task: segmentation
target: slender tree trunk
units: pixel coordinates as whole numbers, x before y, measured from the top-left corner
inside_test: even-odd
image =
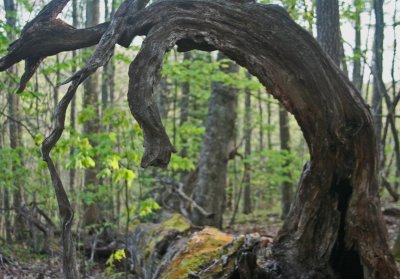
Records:
[[[113,65],[110,65],[113,63],[113,59],[110,59],[104,67],[103,69],[102,76],[101,81],[102,79],[101,86],[101,115],[104,116],[104,112],[108,105],[110,101],[110,97],[112,80],[112,74],[111,72]],[[113,7],[109,8],[109,2],[108,0],[104,0],[104,13],[105,21],[110,21],[112,17],[114,12]],[[101,128],[106,129],[106,126]],[[115,3],[111,3],[112,6]]]
[[[261,96],[261,90],[259,90],[258,93],[258,103],[259,121],[259,146],[258,151],[261,152],[264,148],[264,130],[263,111],[263,106]]]
[[[220,83],[213,83],[209,106],[205,136],[198,165],[199,171],[194,191],[194,201],[209,213],[213,214],[212,218],[208,218],[195,208],[192,209],[191,219],[194,224],[199,225],[209,225],[221,228],[223,220],[222,218],[225,207],[225,195],[226,177],[228,158],[228,145],[234,134],[234,127],[236,116],[237,90],[233,88]],[[229,63],[221,70],[227,73],[233,73],[237,71],[237,65],[233,63]],[[226,57],[220,52],[217,59],[221,60]]]
[[[244,157],[248,160],[251,154],[251,136],[252,130],[251,125],[252,127],[251,110],[251,93],[249,89],[245,89],[245,112],[243,129],[244,131],[244,138],[245,150]],[[251,166],[249,162],[244,162],[244,175],[243,182],[244,186],[243,199],[243,214],[250,214],[252,211],[251,188]],[[247,77],[250,78],[250,76]]]
[[[384,31],[384,27],[383,0],[374,0],[373,2],[375,17],[375,29],[373,49],[373,64],[372,66],[373,82],[372,111],[374,123],[375,130],[377,137],[377,144],[378,148],[380,165],[382,164],[383,156],[383,147],[381,139],[382,131],[382,107],[383,99],[386,89],[382,79],[383,65],[383,51]]]
[[[76,98],[75,95],[71,101],[70,120],[71,130],[74,131],[76,130]],[[78,28],[79,23],[78,18],[78,5],[77,0],[73,0],[72,3],[72,12],[73,26],[77,28]],[[72,167],[69,171],[69,190],[71,193],[75,193],[75,188],[76,172],[75,168]],[[77,68],[76,67],[76,62],[75,60],[77,56],[77,51],[73,51],[72,53],[72,57],[74,61],[72,68],[72,72],[76,72]],[[70,149],[70,157],[74,156],[75,149],[72,146]],[[74,203],[72,203],[73,208],[74,210]]]
[[[186,81],[182,83],[182,95],[180,101],[180,126],[181,126],[187,122],[189,118],[189,103],[190,89],[190,85],[188,81]],[[187,139],[182,137],[181,142],[182,148],[180,156],[182,157],[186,157],[187,155],[188,149],[186,145],[187,145]],[[189,62],[192,58],[190,52],[185,52],[184,55],[184,64],[185,62]]]
[[[388,106],[392,109],[389,113],[393,123],[392,128],[393,136],[395,143],[399,137],[398,129],[396,129],[396,123],[394,115],[395,110],[398,103],[400,99],[400,92],[397,91],[396,80],[395,70],[396,66],[397,50],[397,45],[398,45],[396,35],[393,38],[393,55],[391,69],[392,86],[392,90],[393,100],[391,106]],[[395,175],[400,178],[400,155],[399,148],[397,148],[396,157],[396,170]],[[397,16],[398,14],[398,1],[396,0],[395,3],[395,8],[393,14],[393,22],[398,22]],[[400,182],[396,180],[395,184],[395,188],[398,189]],[[393,33],[396,34],[396,28],[399,25],[393,25]]]
[[[100,93],[99,88],[99,73],[95,73],[85,81],[83,103],[84,108],[91,108],[93,114],[91,118],[84,123],[83,128],[85,135],[90,138],[99,132],[100,128],[99,117],[99,97]],[[86,27],[90,27],[99,23],[100,12],[99,5],[99,0],[87,0],[86,7]],[[98,185],[97,172],[98,168],[95,167],[85,169],[85,177],[84,179],[85,191],[92,192],[96,192],[96,188]],[[84,207],[85,212],[83,220],[85,225],[91,225],[99,222],[99,208],[94,200],[93,203]],[[93,146],[96,144],[93,140],[89,140]]]
[[[115,85],[115,63],[114,59],[111,59],[107,64],[109,76],[109,100],[112,106],[114,104],[115,96],[114,97]],[[111,3],[111,13],[110,17],[111,19],[114,15],[116,10],[116,0],[112,0]]]
[[[189,115],[190,109],[189,111],[190,101],[190,85],[189,80],[185,80],[181,86],[180,111],[180,121],[179,125],[182,126],[189,121]],[[193,172],[185,171],[180,172],[180,180],[183,181],[183,190],[185,194],[191,195],[193,192],[193,183],[189,183]],[[180,156],[186,158],[188,155],[189,148],[188,143],[187,134],[185,134],[180,136],[181,147]],[[184,52],[183,63],[188,66],[192,60],[192,56],[190,52]],[[174,205],[175,209],[179,203],[179,211],[183,213],[184,210],[188,207],[182,199],[179,199],[179,202]],[[190,71],[189,67],[187,67],[186,71]]]
[[[361,49],[361,14],[362,8],[361,10],[362,1],[360,0],[354,0],[355,12],[354,26],[355,36],[355,41],[353,51],[353,68],[352,79],[353,83],[355,86],[360,92],[361,94],[363,80],[362,82],[361,65],[361,54],[362,56]]]
[[[267,98],[267,128],[268,126],[267,133],[267,145],[269,150],[271,150],[273,145],[272,142],[272,134],[271,130],[272,124],[272,111],[271,100],[272,100],[271,96],[268,95]]]
[[[11,217],[10,210],[11,212],[10,203],[10,195],[9,191],[8,186],[7,186],[3,188],[3,193],[2,204],[4,208],[4,212],[3,217],[4,215],[4,221],[5,235],[6,241],[10,243],[12,240],[12,232]],[[0,149],[3,148],[3,136],[1,133],[0,138]],[[0,128],[2,128],[1,125]],[[2,129],[0,129],[0,130],[4,130]]]
[[[282,151],[290,152],[290,134],[289,125],[288,112],[282,107],[280,107],[279,114],[279,119],[280,141],[280,147]],[[292,200],[293,193],[292,192],[292,183],[286,181],[281,184],[281,200],[282,212],[281,219],[287,218],[286,217],[289,212]],[[288,159],[284,164],[284,167],[286,167],[291,163]],[[287,171],[284,175],[290,178],[291,174]]]
[[[22,186],[21,177],[17,175],[18,168],[21,168],[23,164],[23,159],[18,149],[21,147],[21,131],[18,123],[14,120],[20,118],[19,111],[19,101],[14,92],[15,85],[11,80],[8,85],[9,88],[7,97],[8,105],[8,114],[12,119],[8,120],[9,126],[9,134],[10,146],[15,152],[14,156],[18,156],[21,158],[12,160],[12,172],[16,175],[14,181],[15,182],[13,194],[13,208],[20,208],[24,201]],[[16,21],[17,12],[14,0],[4,0],[4,6],[6,14],[6,22],[12,31],[8,31],[8,36],[11,42],[15,39]],[[16,240],[25,240],[24,233],[23,234],[25,228],[22,216],[16,211],[14,222],[14,232]],[[15,74],[15,70],[13,66],[10,70],[10,74]]]

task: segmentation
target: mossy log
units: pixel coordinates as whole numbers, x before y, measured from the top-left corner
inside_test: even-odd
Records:
[[[268,256],[268,245],[272,239],[257,234],[245,235],[234,235],[225,233],[215,228],[209,227],[194,227],[183,217],[178,214],[167,214],[160,223],[147,223],[137,225],[129,235],[127,250],[127,257],[131,267],[131,271],[137,278],[146,279],[154,279],[213,278],[262,278],[262,269],[257,266],[257,258],[264,258]]]

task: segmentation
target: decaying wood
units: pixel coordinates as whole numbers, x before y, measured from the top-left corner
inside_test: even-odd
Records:
[[[378,194],[377,173],[378,161],[371,115],[369,110],[355,88],[326,55],[309,33],[294,23],[283,9],[277,6],[251,3],[199,0],[169,0],[159,1],[143,9],[146,1],[123,1],[127,11],[121,11],[111,24],[101,24],[95,27],[81,30],[70,27],[55,18],[68,1],[53,0],[33,23],[24,28],[20,39],[10,46],[8,55],[0,60],[0,72],[23,59],[27,61],[26,75],[21,80],[22,89],[42,58],[62,51],[81,48],[101,42],[95,55],[84,69],[70,79],[72,85],[57,107],[54,130],[43,144],[43,157],[48,164],[59,203],[63,224],[64,253],[65,257],[64,270],[66,278],[77,278],[75,273],[67,274],[67,268],[74,271],[72,241],[70,230],[73,213],[60,179],[49,156],[49,152],[62,134],[67,107],[78,86],[89,75],[108,60],[115,42],[127,47],[136,35],[146,35],[141,50],[132,63],[129,70],[128,102],[132,113],[143,129],[145,152],[141,166],[166,166],[174,149],[162,125],[156,104],[152,97],[153,88],[159,81],[162,62],[165,53],[177,44],[180,51],[196,49],[208,51],[218,49],[256,76],[272,95],[281,102],[286,109],[294,115],[302,130],[310,150],[311,160],[305,166],[291,210],[273,246],[272,252],[258,256],[258,262],[253,261],[254,256],[243,252],[239,261],[250,262],[239,271],[240,276],[250,269],[262,270],[263,278],[359,278],[399,278],[399,274],[387,244],[387,232],[383,222]],[[254,278],[252,273],[242,278]]]
[[[265,273],[256,263],[257,253],[267,248],[271,242],[270,238],[257,234],[234,236],[209,227],[204,228],[194,227],[180,215],[163,212],[156,223],[138,224],[129,235],[125,248],[128,256],[127,260],[130,267],[130,272],[137,276],[136,278],[145,279],[197,278],[238,278],[238,273],[244,278],[264,278]]]

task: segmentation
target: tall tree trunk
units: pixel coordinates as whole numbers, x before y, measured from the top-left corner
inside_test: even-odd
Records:
[[[15,84],[10,80],[8,87],[9,88],[7,97],[8,105],[8,114],[10,117],[9,122],[9,134],[10,146],[15,152],[12,162],[12,170],[15,175],[14,184],[15,182],[13,193],[13,208],[20,208],[24,200],[21,182],[21,177],[17,175],[18,169],[22,167],[23,163],[23,159],[18,148],[20,148],[22,143],[22,135],[19,125],[15,120],[20,118],[19,111],[19,101],[14,93],[15,89]],[[17,12],[14,0],[4,0],[4,6],[6,14],[6,22],[9,27],[8,36],[11,42],[15,39],[16,21]],[[18,209],[15,214],[14,225],[14,232],[16,240],[20,241],[25,239],[23,232],[25,228],[23,218],[18,212]],[[11,74],[15,74],[15,69],[13,67],[9,70]],[[20,159],[14,157],[19,155]]]
[[[263,111],[263,107],[261,95],[261,90],[259,90],[258,93],[257,97],[258,101],[259,122],[259,146],[258,151],[261,152],[264,148],[264,130]]]
[[[2,203],[2,205],[4,209],[4,215],[3,213],[4,218],[4,222],[5,236],[7,242],[11,242],[12,240],[12,233],[11,216],[10,211],[11,213],[10,202],[10,195],[8,187],[7,186],[3,188]],[[3,132],[0,135],[0,149],[4,148],[3,147]],[[0,131],[3,131],[3,128],[4,127],[0,126]]]
[[[99,132],[100,128],[99,117],[99,97],[100,93],[99,88],[99,73],[95,73],[85,81],[84,88],[83,106],[86,108],[92,108],[93,116],[83,124],[84,134],[90,138]],[[90,27],[99,23],[100,11],[99,0],[87,0],[86,7],[86,27]],[[85,191],[92,192],[96,192],[96,188],[98,183],[97,174],[98,167],[94,167],[85,169],[85,175],[84,179]],[[90,225],[95,224],[99,222],[99,208],[94,200],[93,203],[84,207],[84,225]],[[90,140],[91,144],[95,146],[95,141]]]
[[[318,41],[322,47],[328,54],[335,63],[336,65],[340,65],[341,59],[341,37],[339,19],[339,11],[338,0],[316,0],[317,33],[317,37]]]
[[[375,17],[375,28],[373,48],[373,64],[372,66],[373,82],[372,111],[374,123],[375,130],[377,137],[377,143],[380,163],[382,163],[383,155],[383,147],[381,139],[382,131],[382,104],[383,99],[386,89],[382,79],[383,65],[383,51],[384,31],[384,27],[383,0],[374,0],[373,2]]]
[[[280,107],[279,112],[279,120],[280,142],[280,146],[281,150],[285,151],[290,152],[290,136],[289,125],[288,112],[282,107]],[[289,212],[292,200],[292,185],[289,181],[284,181],[281,185],[281,196],[282,216],[281,214],[282,219],[286,218],[286,217]],[[286,168],[290,163],[289,159],[284,163]],[[288,177],[291,175],[288,171],[284,174]]]
[[[363,1],[359,0],[355,0],[353,1],[355,8],[354,30],[355,32],[355,41],[353,51],[353,68],[352,79],[353,83],[355,86],[360,92],[361,94],[363,80],[362,82],[361,65],[361,54],[362,56],[361,49],[361,19],[362,5]]]
[[[180,126],[181,126],[187,122],[189,118],[189,103],[190,89],[190,85],[188,81],[186,81],[182,83],[182,94],[180,102]],[[179,154],[183,157],[187,157],[187,139],[182,137],[181,141],[182,147],[181,154]],[[192,58],[190,52],[185,52],[184,55],[184,64],[185,62],[189,62]]]
[[[268,126],[267,133],[267,145],[269,150],[271,150],[273,145],[272,140],[272,128],[271,130],[272,124],[272,108],[271,104],[272,98],[268,94],[267,99],[267,128]]]
[[[76,99],[75,95],[71,101],[70,120],[71,131],[75,131],[76,129]],[[79,24],[78,17],[78,0],[72,0],[72,12],[73,26],[77,29]],[[69,171],[69,191],[72,193],[76,192],[75,191],[75,186],[76,172],[75,168],[72,167]],[[74,61],[72,68],[72,72],[76,72],[77,69],[75,60],[77,56],[77,51],[74,50],[72,53],[72,57]],[[70,157],[74,156],[75,149],[72,146],[70,149]],[[73,208],[74,210],[74,203],[72,203]]]
[[[212,83],[212,90],[209,105],[209,110],[207,120],[206,130],[198,166],[199,171],[194,191],[194,201],[209,213],[214,215],[208,218],[197,209],[192,208],[191,218],[192,222],[197,225],[209,225],[222,228],[223,216],[225,205],[225,195],[226,177],[228,158],[228,144],[231,140],[234,134],[234,127],[236,116],[237,90],[231,87],[218,82]],[[235,73],[238,69],[237,65],[233,63],[229,63],[224,67],[221,70],[227,73]],[[221,52],[218,55],[218,61],[226,58]]]
[[[248,160],[251,154],[251,135],[252,131],[251,106],[251,93],[249,89],[245,89],[245,112],[243,129],[244,131],[244,138],[245,150],[244,157]],[[245,162],[244,165],[243,184],[244,188],[243,197],[243,214],[249,214],[252,212],[251,189],[251,166],[249,162]],[[248,78],[252,78],[249,75]]]
[[[396,112],[396,107],[400,99],[400,90],[398,93],[396,83],[397,83],[396,78],[396,73],[395,75],[396,68],[397,50],[398,40],[396,36],[393,37],[393,56],[391,66],[392,90],[393,100],[390,105],[387,105],[390,109],[388,117],[391,117],[392,123],[392,130],[393,138],[395,143],[396,155],[396,168],[395,175],[400,178],[400,157],[399,136],[398,129],[396,129],[396,121],[394,116],[395,110]],[[393,22],[398,22],[397,16],[398,14],[398,0],[396,0],[394,4],[395,6],[392,19]],[[393,24],[393,33],[396,34],[396,27],[400,26]],[[395,184],[395,188],[398,189],[400,182],[396,180]]]
[[[101,115],[104,116],[104,112],[108,105],[110,101],[110,96],[114,80],[113,73],[114,64],[113,59],[110,59],[106,65],[104,66],[102,74],[101,91]],[[114,1],[112,1],[111,5],[111,9],[110,9],[108,0],[104,0],[104,13],[105,21],[110,21],[115,11],[114,10]],[[107,127],[103,127],[104,129]]]
[[[115,97],[114,95],[115,93],[115,63],[114,59],[110,59],[110,60],[107,64],[107,68],[109,76],[109,101],[113,106]],[[112,0],[111,3],[111,12],[110,17],[111,19],[114,15],[116,10],[116,0]]]

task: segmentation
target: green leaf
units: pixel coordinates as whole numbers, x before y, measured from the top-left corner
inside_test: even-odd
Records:
[[[125,258],[126,258],[125,250],[124,249],[121,249],[117,250],[114,254],[114,256],[115,260],[119,261]]]

